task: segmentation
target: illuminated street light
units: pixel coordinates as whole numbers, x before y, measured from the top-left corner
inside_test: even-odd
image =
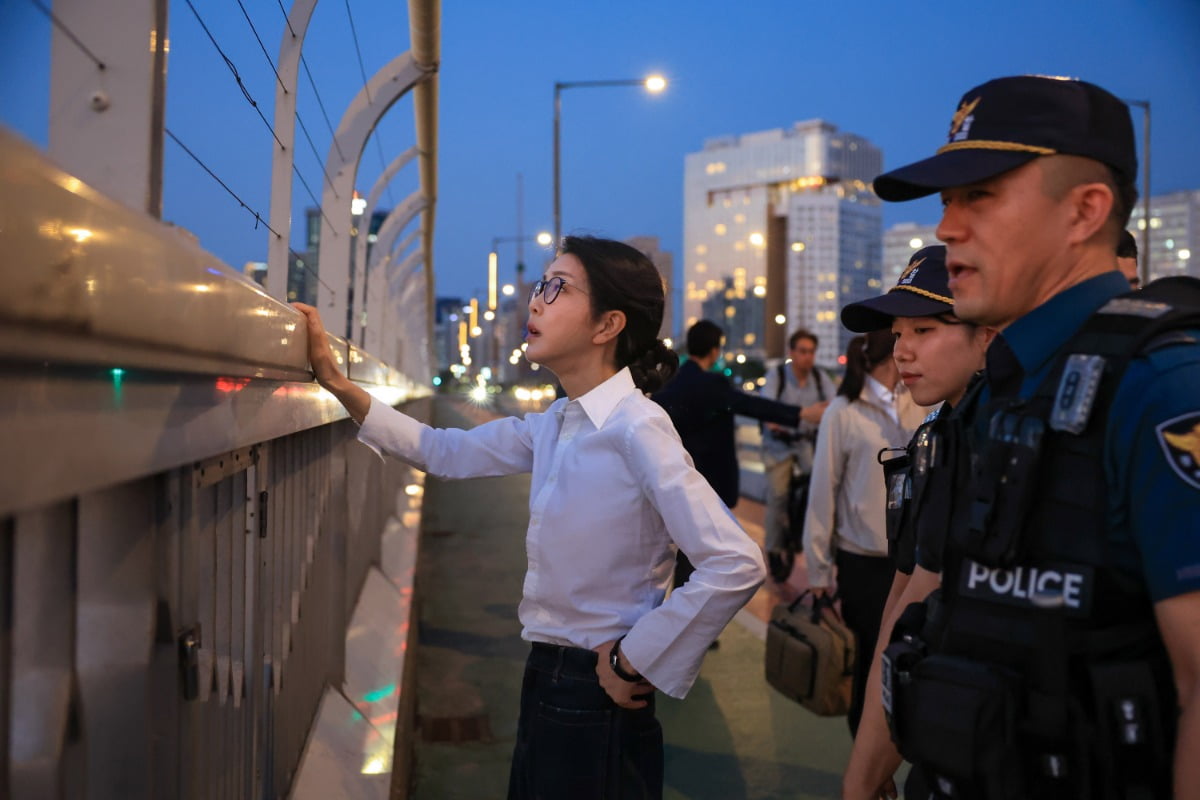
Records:
[[[561,241],[562,232],[561,219],[561,95],[563,90],[571,88],[592,88],[622,86],[638,86],[653,94],[660,94],[666,89],[667,81],[663,76],[655,74],[641,79],[628,79],[558,82],[554,83],[553,150],[553,201],[554,221],[553,242],[557,243]]]

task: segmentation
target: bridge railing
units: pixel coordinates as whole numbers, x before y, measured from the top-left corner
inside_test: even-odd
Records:
[[[412,712],[410,620],[422,481],[410,468],[380,459],[354,441],[358,429],[335,400],[310,380],[302,316],[198,246],[192,236],[99,190],[0,128],[0,442],[7,457],[0,460],[0,797],[257,798],[403,795]],[[385,350],[404,361],[408,375],[342,338],[332,346],[347,375],[383,401],[428,418],[429,303],[422,297],[418,307],[396,315]],[[431,292],[432,145],[422,148],[424,281]],[[434,85],[427,79],[415,112],[419,139],[436,131]],[[414,0],[413,7],[436,23],[437,3]]]

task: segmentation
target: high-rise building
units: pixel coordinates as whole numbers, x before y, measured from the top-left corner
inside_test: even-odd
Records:
[[[810,328],[821,339],[817,361],[828,366],[836,362],[852,334],[841,327],[838,315],[841,306],[876,293],[880,287],[882,219],[878,201],[869,184],[882,170],[882,152],[867,140],[819,119],[785,128],[707,140],[702,151],[686,155],[684,196],[683,329],[704,315],[715,315],[726,332],[727,351],[760,358],[783,355],[787,334],[798,327]]]
[[[673,254],[661,249],[659,236],[635,236],[626,240],[627,244],[642,252],[652,261],[662,277],[666,300],[663,321],[659,334],[660,338],[674,338],[678,341],[680,331],[676,330],[674,324],[674,261]]]
[[[894,286],[905,269],[913,253],[923,247],[940,243],[936,236],[936,225],[926,225],[910,222],[896,224],[886,230],[883,237],[883,261],[881,277],[883,291]]]
[[[1200,278],[1200,189],[1152,196],[1150,204],[1150,238],[1149,271],[1151,279],[1176,275],[1189,275]],[[1143,205],[1139,202],[1133,211],[1128,229],[1133,233],[1141,251],[1143,246],[1142,233],[1145,227]],[[1139,265],[1148,254],[1139,252]]]
[[[301,252],[290,251],[288,260],[289,264],[287,294],[289,302],[298,301],[316,305],[319,274],[318,254],[320,246],[321,212],[320,208],[310,207],[305,211],[305,249]],[[369,258],[378,231],[390,213],[390,209],[377,209],[372,213],[368,231],[367,257]],[[361,211],[352,215],[352,226],[349,246],[353,254],[362,215]],[[348,311],[353,308],[353,288],[351,288]]]

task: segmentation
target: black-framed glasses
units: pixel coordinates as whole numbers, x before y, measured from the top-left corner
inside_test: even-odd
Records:
[[[548,279],[540,279],[533,284],[529,298],[530,302],[541,293],[544,303],[548,305],[553,303],[557,298],[563,287],[567,284],[566,280],[559,276],[555,276]],[[580,291],[586,294],[585,290],[574,287]]]

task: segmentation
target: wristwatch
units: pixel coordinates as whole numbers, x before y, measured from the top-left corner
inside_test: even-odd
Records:
[[[619,655],[620,642],[626,637],[620,636],[613,644],[609,653],[609,664],[615,674],[624,681],[633,683],[642,680],[643,676],[637,673],[628,673],[621,665]]]

